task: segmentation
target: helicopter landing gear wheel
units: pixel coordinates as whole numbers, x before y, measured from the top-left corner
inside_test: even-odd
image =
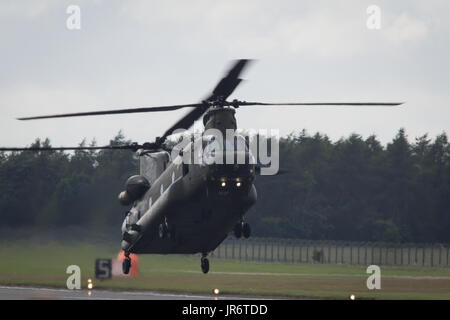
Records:
[[[209,272],[209,261],[206,256],[206,254],[204,254],[201,259],[201,268],[203,273],[206,274]]]
[[[131,266],[131,260],[127,254],[126,257],[123,261],[122,266],[122,270],[124,274],[128,274],[130,270]]]
[[[241,221],[236,224],[233,230],[234,234],[234,236],[238,239],[240,239],[242,236],[247,239],[250,237],[251,233],[251,229],[249,224],[241,220]]]

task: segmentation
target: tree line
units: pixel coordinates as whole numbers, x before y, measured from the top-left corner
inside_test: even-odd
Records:
[[[275,176],[257,176],[255,183],[258,193],[258,201],[246,216],[254,236],[333,240],[412,242],[450,242],[450,148],[446,132],[431,138],[426,134],[409,143],[405,129],[400,129],[395,137],[384,147],[375,135],[364,139],[356,133],[333,143],[326,135],[318,133],[311,135],[304,130],[280,139],[280,165],[287,173]],[[115,227],[119,230],[126,208],[119,205],[117,195],[124,187],[124,183],[129,176],[138,173],[138,161],[131,151],[123,150],[77,151],[70,153],[60,151],[20,152],[0,152],[0,210],[2,226],[10,228],[84,226],[88,228]],[[126,144],[131,142],[120,132],[110,141],[110,145]],[[30,147],[51,147],[49,139],[37,139]],[[80,146],[86,146],[86,141],[81,141]],[[95,146],[95,140],[90,145]]]

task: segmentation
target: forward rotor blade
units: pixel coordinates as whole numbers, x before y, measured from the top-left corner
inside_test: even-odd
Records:
[[[134,113],[149,112],[168,111],[175,110],[187,107],[192,107],[195,109],[190,111],[165,132],[163,136],[158,139],[154,144],[154,148],[161,148],[167,136],[171,135],[175,130],[180,128],[187,129],[191,127],[195,121],[199,119],[208,108],[217,100],[224,101],[232,93],[242,80],[238,77],[251,60],[242,59],[236,61],[230,69],[227,74],[216,86],[209,98],[204,102],[200,103],[180,105],[150,107],[132,108],[113,110],[73,113],[18,118],[18,120],[30,120],[56,118],[101,115],[123,114]],[[0,150],[7,151],[15,151],[32,150],[29,148],[5,148]],[[51,150],[83,150],[76,148],[52,148]],[[42,152],[45,149],[39,148]],[[100,147],[95,148],[102,149]]]
[[[238,105],[239,106],[251,106],[255,105],[270,106],[326,106],[396,106],[401,105],[405,102],[315,102],[293,103],[289,102],[285,103],[266,103],[258,102],[234,101],[232,102],[228,102],[227,105],[232,106]]]
[[[235,62],[230,69],[227,74],[216,86],[212,94],[204,102],[213,102],[217,100],[225,101],[240,83],[242,81],[239,77],[242,72],[252,60],[244,59],[240,59]],[[189,129],[207,110],[211,106],[207,103],[202,103],[193,110],[189,112],[166,131],[160,139],[161,143],[177,129]]]
[[[202,105],[200,102],[195,104],[176,105],[168,106],[145,107],[137,108],[132,108],[113,110],[86,112],[74,113],[62,114],[39,116],[18,118],[18,120],[31,120],[40,119],[57,118],[70,117],[87,116],[104,115],[121,114],[136,113],[151,112],[170,111],[179,109],[187,107],[197,107]]]
[[[180,129],[188,129],[193,125],[196,120],[198,120],[209,107],[209,105],[201,105],[201,107],[198,107],[194,109],[189,112],[173,125],[168,129],[160,139],[161,143],[164,142],[167,137],[168,136],[172,134],[175,130]]]
[[[219,83],[218,83],[213,91],[212,95],[207,99],[211,101],[219,99],[223,100],[223,101],[227,99],[241,82],[242,81],[239,77],[242,72],[246,67],[252,60],[245,59],[241,59],[236,61],[230,69],[225,77],[221,79]]]

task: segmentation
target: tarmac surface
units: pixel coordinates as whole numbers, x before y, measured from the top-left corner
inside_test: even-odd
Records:
[[[213,300],[217,299],[222,300],[251,300],[255,299],[259,300],[268,298],[237,296],[224,296],[206,295],[186,294],[166,293],[146,291],[127,291],[89,290],[85,289],[77,290],[50,288],[26,287],[12,286],[0,286],[0,300]]]

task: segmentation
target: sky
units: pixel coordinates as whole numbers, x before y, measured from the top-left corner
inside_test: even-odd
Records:
[[[305,129],[310,133],[321,132],[335,141],[356,132],[365,138],[375,133],[384,145],[393,139],[400,128],[405,128],[410,140],[427,133],[433,138],[444,131],[448,133],[450,122],[450,18],[450,4],[447,0],[367,1],[323,1],[213,0],[173,1],[130,0],[126,1],[0,0],[0,147],[29,146],[37,137],[50,139],[53,146],[76,146],[84,139],[90,141],[95,138],[98,145],[106,145],[121,129],[127,138],[139,142],[152,141],[186,113],[187,109],[168,112],[24,121],[17,121],[16,117],[149,106],[196,103],[205,98],[227,70],[232,59],[248,58],[257,60],[243,74],[244,81],[229,98],[251,101],[274,102],[348,102],[367,101],[406,102],[402,107],[244,107],[237,109],[238,128],[279,129],[282,136]],[[74,17],[67,9],[71,4],[80,8],[80,29],[69,29],[66,22]],[[369,29],[366,22],[375,16],[367,9],[374,4],[380,9],[380,29]]]

